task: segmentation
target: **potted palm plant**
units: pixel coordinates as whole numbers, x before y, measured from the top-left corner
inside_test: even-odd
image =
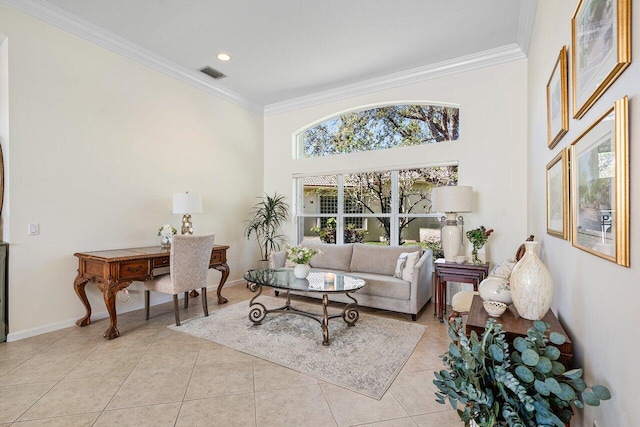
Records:
[[[598,406],[601,400],[610,399],[611,395],[607,387],[600,385],[588,386],[582,378],[583,369],[565,370],[565,366],[558,362],[560,350],[552,344],[561,345],[565,340],[564,335],[554,332],[547,334],[548,324],[538,320],[528,331],[526,337],[517,337],[512,346],[508,344],[502,326],[493,319],[488,320],[484,333],[479,338],[474,330],[469,337],[465,336],[460,317],[450,324],[449,334],[453,341],[446,353],[440,357],[448,368],[435,373],[434,383],[440,391],[436,393],[436,400],[443,405],[448,401],[467,425],[477,425],[482,427],[505,426],[519,426],[526,427],[549,426],[565,427],[573,415],[573,407],[582,408],[584,404]]]
[[[245,230],[245,235],[248,240],[254,234],[260,250],[261,262],[268,262],[271,252],[280,250],[281,245],[284,241],[284,236],[279,233],[279,228],[288,220],[289,212],[289,205],[285,202],[285,197],[276,193],[272,197],[265,193],[260,202],[256,203],[251,210],[251,218]]]

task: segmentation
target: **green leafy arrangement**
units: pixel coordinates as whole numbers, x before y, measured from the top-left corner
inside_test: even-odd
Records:
[[[472,253],[474,265],[481,263],[477,256],[478,250],[482,248],[494,230],[492,229],[487,230],[484,226],[479,226],[481,227],[471,230],[467,231],[466,235],[473,247]]]
[[[265,194],[258,203],[254,205],[250,212],[251,218],[245,230],[245,236],[248,240],[254,234],[260,249],[261,260],[268,261],[271,252],[280,250],[280,246],[284,241],[284,236],[278,233],[280,227],[288,221],[289,210],[289,206],[286,202],[284,196],[274,193],[273,197]]]
[[[475,331],[467,338],[462,328],[462,322],[460,317],[450,324],[449,333],[452,340],[448,351],[440,357],[449,369],[436,372],[434,383],[440,391],[435,393],[439,403],[445,404],[447,400],[466,424],[473,420],[482,427],[501,426],[551,426],[564,427],[570,420],[573,414],[572,404],[579,409],[585,404],[598,407],[601,400],[607,400],[612,397],[607,387],[600,385],[588,386],[582,378],[583,369],[566,370],[559,361],[560,350],[548,342],[561,346],[565,341],[565,336],[555,332],[545,335],[550,325],[539,320],[528,330],[526,338],[518,337],[513,341],[513,351],[509,347],[501,324],[495,323],[495,319],[488,319],[484,333],[479,339]]]

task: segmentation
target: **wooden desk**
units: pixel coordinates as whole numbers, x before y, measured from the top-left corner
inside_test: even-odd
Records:
[[[508,309],[500,317],[495,318],[497,322],[502,324],[506,339],[511,344],[516,337],[526,337],[528,329],[533,326],[533,321],[516,316]],[[560,350],[561,354],[558,361],[568,369],[571,365],[573,355],[572,342],[556,317],[550,309],[541,320],[551,325],[547,333],[556,332],[560,333],[566,337],[565,343],[556,347]],[[476,295],[473,299],[466,325],[466,333],[468,337],[473,330],[480,336],[484,332],[486,323],[490,317],[484,309],[480,296]]]
[[[91,307],[85,293],[85,285],[90,281],[96,283],[103,293],[104,301],[110,317],[110,325],[103,335],[106,339],[112,339],[119,336],[115,303],[117,292],[128,287],[134,281],[145,281],[153,279],[154,268],[166,267],[170,266],[170,250],[155,246],[153,247],[133,248],[114,250],[98,251],[74,254],[79,260],[78,274],[74,282],[74,289],[86,309],[86,315],[75,323],[79,326],[90,325]],[[223,304],[227,302],[226,298],[222,297],[221,291],[229,275],[226,253],[229,246],[214,245],[210,261],[210,267],[220,271],[222,275],[217,291],[218,304]]]
[[[476,291],[480,282],[488,276],[489,263],[477,265],[470,263],[459,264],[448,262],[435,262],[435,312],[442,323],[446,312],[446,282],[450,281],[473,284]]]

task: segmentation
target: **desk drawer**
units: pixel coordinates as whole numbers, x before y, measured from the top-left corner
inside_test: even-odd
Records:
[[[223,256],[223,252],[221,251],[216,251],[212,253],[210,261],[210,264],[218,263],[222,263],[224,261]]]
[[[170,264],[170,258],[171,257],[167,256],[166,257],[154,258],[153,261],[153,266],[154,268],[163,267],[168,267]]]
[[[144,276],[148,274],[148,260],[137,260],[135,261],[121,262],[119,270],[119,278],[122,279]]]

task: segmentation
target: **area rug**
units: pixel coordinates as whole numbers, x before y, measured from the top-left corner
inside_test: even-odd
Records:
[[[260,325],[255,325],[248,319],[249,307],[248,300],[211,312],[208,317],[197,317],[185,321],[178,327],[172,324],[171,329],[193,335],[289,368],[376,399],[381,399],[411,354],[426,330],[426,326],[361,313],[355,327],[348,327],[341,318],[331,319],[329,323],[330,346],[322,346],[322,331],[319,323],[306,317],[287,313],[269,313]],[[284,306],[284,299],[262,296],[257,300],[270,309]],[[313,312],[320,312],[322,305],[297,301],[291,301],[294,307]],[[341,313],[341,308],[330,308],[330,314]]]

